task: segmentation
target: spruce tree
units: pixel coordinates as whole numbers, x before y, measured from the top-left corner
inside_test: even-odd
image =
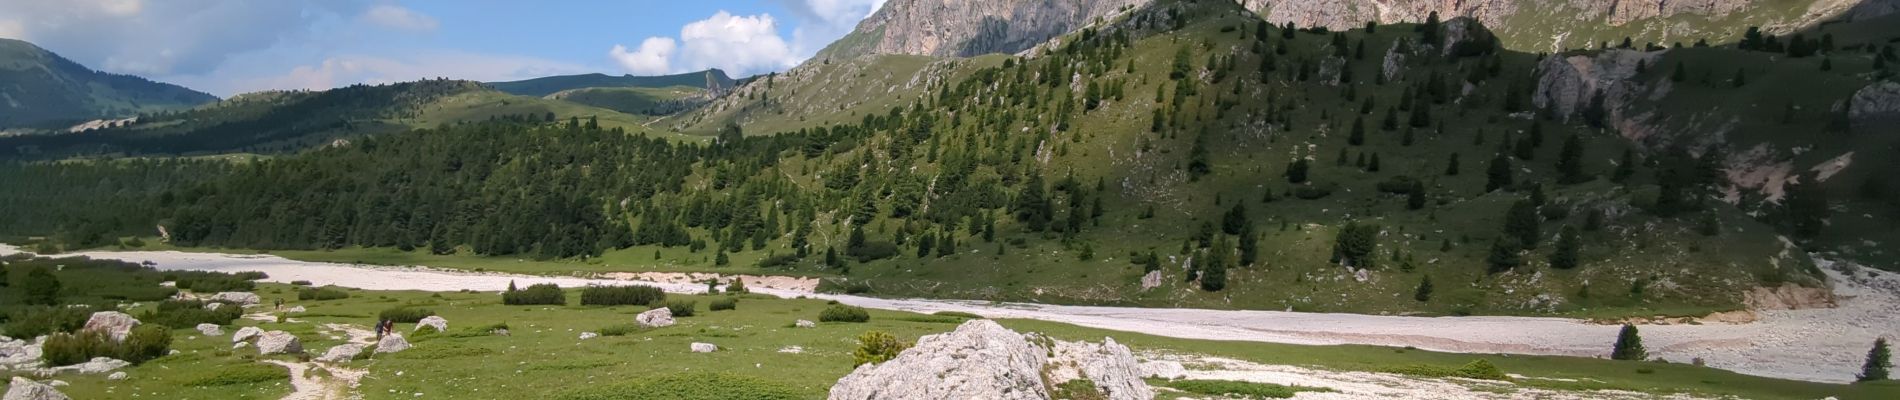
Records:
[[[1614,346],[1611,358],[1615,360],[1632,360],[1639,361],[1647,359],[1647,354],[1637,329],[1634,325],[1630,325],[1626,324],[1621,328]]]
[[[1561,234],[1555,250],[1550,256],[1549,261],[1553,268],[1562,269],[1571,269],[1577,267],[1580,261],[1580,242],[1576,228],[1566,227]]]
[[[508,286],[506,290],[508,292],[513,292],[517,291],[517,287],[515,282],[514,280],[510,280]]]
[[[1240,254],[1238,265],[1243,266],[1253,265],[1259,259],[1259,244],[1258,236],[1252,224],[1247,224],[1242,229],[1238,236],[1238,246]]]
[[[1877,338],[1865,361],[1861,372],[1857,377],[1858,382],[1886,380],[1890,378],[1891,359],[1891,353],[1885,338]]]
[[[1373,153],[1371,156],[1366,168],[1367,171],[1374,172],[1379,172],[1381,169],[1381,165],[1380,158],[1378,153]]]
[[[1513,185],[1513,168],[1509,159],[1504,153],[1499,153],[1491,161],[1487,173],[1487,180],[1485,188],[1485,193],[1508,188]]]
[[[1414,298],[1416,301],[1423,302],[1429,302],[1431,298],[1434,288],[1430,275],[1425,275],[1421,280],[1415,291]]]
[[[1244,206],[1245,202],[1240,201],[1236,201],[1233,207],[1230,211],[1224,214],[1221,227],[1223,232],[1230,235],[1238,235],[1249,225],[1248,216]]]
[[[1447,167],[1443,175],[1452,176],[1456,176],[1460,173],[1459,166],[1459,153],[1452,153],[1449,157]]]
[[[1541,218],[1537,213],[1537,207],[1531,199],[1523,199],[1514,203],[1507,212],[1504,223],[1503,234],[1512,238],[1525,249],[1535,249],[1541,235],[1540,223]]]
[[[1427,197],[1425,193],[1425,188],[1422,182],[1415,180],[1408,190],[1407,205],[1408,210],[1418,210],[1423,208],[1426,204]]]
[[[1802,183],[1794,185],[1786,190],[1788,196],[1784,201],[1784,210],[1788,224],[1796,236],[1810,238],[1817,236],[1826,225],[1829,212],[1827,193],[1820,185],[1813,183]]]
[[[1564,143],[1557,161],[1557,168],[1560,174],[1558,182],[1562,184],[1573,184],[1585,182],[1589,180],[1583,170],[1582,162],[1583,154],[1583,147],[1579,137],[1571,134]]]
[[[1636,163],[1633,149],[1626,149],[1620,159],[1612,176],[1612,181],[1618,183],[1623,183],[1635,174]]]
[[[1348,144],[1355,146],[1359,146],[1365,144],[1365,130],[1363,118],[1356,118],[1348,139]]]
[[[1504,235],[1496,239],[1487,258],[1488,273],[1497,273],[1514,269],[1522,263],[1520,252],[1523,250],[1517,239]]]
[[[1209,249],[1206,261],[1199,266],[1201,270],[1200,286],[1203,290],[1212,292],[1224,289],[1226,282],[1226,276],[1230,255],[1233,250],[1225,237],[1221,236],[1217,238]]]

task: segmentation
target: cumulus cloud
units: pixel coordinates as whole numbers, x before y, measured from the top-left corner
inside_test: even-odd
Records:
[[[808,57],[831,42],[853,30],[859,22],[881,8],[887,0],[779,0],[799,22],[794,29],[792,42],[796,52],[802,56]]]
[[[530,57],[461,52],[421,52],[399,57],[360,55],[347,55],[330,57],[314,64],[297,66],[287,72],[231,78],[215,73],[206,76],[180,77],[178,81],[189,86],[206,88],[215,92],[234,94],[267,89],[298,89],[321,90],[358,83],[379,84],[439,78],[462,79],[480,81],[509,81],[553,75],[586,73],[592,69],[581,65]]]
[[[430,32],[438,28],[439,22],[434,18],[427,15],[421,14],[407,8],[391,4],[380,4],[370,8],[362,15],[362,19],[373,24],[393,29],[418,32]]]
[[[790,44],[779,35],[776,19],[768,14],[736,16],[722,10],[707,19],[692,22],[683,26],[676,45],[673,38],[655,37],[646,39],[636,51],[629,51],[625,46],[615,45],[608,54],[631,73],[653,74],[657,71],[682,72],[713,68],[718,68],[734,74],[743,75],[786,68],[796,65],[803,58],[796,55]]]
[[[33,42],[93,67],[113,72],[151,75],[203,73],[212,70],[233,55],[268,48],[284,40],[309,37],[313,25],[343,15],[352,15],[367,4],[362,1],[290,0],[256,1],[180,0],[150,2],[139,0],[0,0],[0,34]]]

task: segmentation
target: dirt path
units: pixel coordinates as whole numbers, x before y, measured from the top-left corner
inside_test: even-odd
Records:
[[[1474,353],[1506,353],[1606,357],[1619,327],[1562,318],[1516,317],[1418,317],[1227,310],[1071,306],[928,299],[887,299],[764,288],[753,291],[782,297],[805,296],[873,308],[919,312],[962,311],[991,317],[1036,319],[1106,329],[1192,339],[1237,340],[1316,345],[1357,344],[1416,347],[1429,350]],[[1840,308],[1761,312],[1759,321],[1745,324],[1641,325],[1642,334],[1652,356],[1680,363],[1702,358],[1709,366],[1759,376],[1841,383],[1851,381],[1875,337],[1900,335],[1900,274],[1822,261],[1840,299]],[[700,293],[705,284],[530,276],[295,261],[273,256],[169,252],[85,252],[77,255],[137,262],[153,261],[160,270],[265,271],[275,283],[299,280],[372,290],[499,291],[513,281],[520,285],[551,283],[566,287],[644,283],[672,292]],[[0,245],[0,256],[18,251],[13,247]]]
[[[289,371],[293,392],[285,396],[281,400],[347,400],[357,397],[350,394],[364,374],[363,371],[321,366],[313,362],[298,363],[276,360],[264,360],[263,362],[286,367]],[[310,376],[310,371],[316,368],[321,368],[328,372],[329,376]]]

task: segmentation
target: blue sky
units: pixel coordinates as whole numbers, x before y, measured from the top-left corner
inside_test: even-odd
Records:
[[[27,40],[98,70],[143,76],[225,96],[266,89],[324,89],[358,83],[382,83],[438,77],[491,81],[588,72],[647,75],[720,68],[736,76],[783,70],[799,63],[850,29],[884,0],[584,1],[401,0],[0,0],[0,37]]]

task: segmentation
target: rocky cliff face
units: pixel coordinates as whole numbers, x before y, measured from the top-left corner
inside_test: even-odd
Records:
[[[1153,0],[1045,1],[1011,0],[970,1],[966,0],[891,0],[875,13],[860,23],[855,31],[821,51],[813,60],[847,59],[876,54],[895,54],[964,57],[992,53],[1013,53],[1028,49],[1053,37],[1077,30],[1099,18],[1107,18],[1147,4]]]

